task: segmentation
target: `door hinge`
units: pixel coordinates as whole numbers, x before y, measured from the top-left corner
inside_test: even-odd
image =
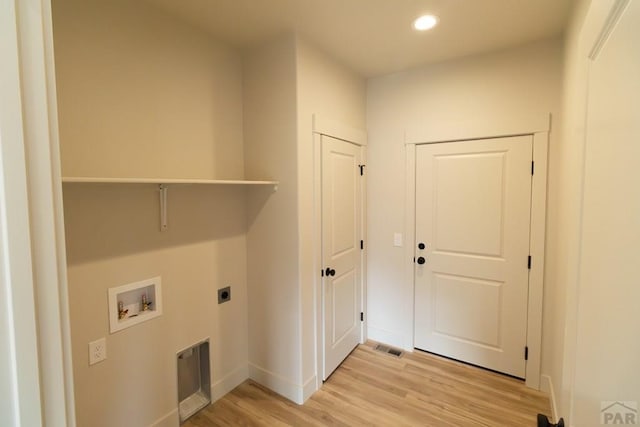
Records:
[[[360,247],[362,251],[364,248],[364,242],[362,239],[360,242]]]
[[[528,257],[528,259],[527,263],[528,269],[531,269],[532,263],[532,258],[530,254]]]
[[[534,175],[534,166],[535,162],[533,160],[531,163],[531,175]]]
[[[528,346],[525,346],[524,354],[524,358],[526,362],[528,359]]]
[[[360,314],[360,320],[363,321],[364,321],[364,315],[362,311]]]
[[[360,170],[360,175],[363,176],[364,174],[364,169],[366,165],[362,164],[363,165],[358,165],[358,166]]]

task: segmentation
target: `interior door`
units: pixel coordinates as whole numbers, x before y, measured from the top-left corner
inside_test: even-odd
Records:
[[[358,344],[360,340],[361,284],[361,255],[360,251],[361,221],[360,147],[347,142],[322,135],[322,230],[323,286],[324,348],[323,381],[329,376]]]
[[[528,269],[531,188],[532,136],[515,137],[422,145],[416,148],[416,251],[415,278],[415,347],[519,377],[524,378],[527,323]]]

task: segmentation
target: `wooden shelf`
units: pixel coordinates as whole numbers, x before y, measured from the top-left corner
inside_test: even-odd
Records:
[[[160,230],[164,231],[168,229],[167,211],[168,198],[168,189],[170,186],[191,185],[233,185],[256,186],[273,186],[273,191],[277,191],[279,182],[267,180],[217,180],[195,179],[155,178],[119,178],[97,177],[62,177],[62,182],[66,184],[150,184],[157,185],[160,193]]]
[[[261,180],[217,180],[195,179],[155,178],[117,178],[95,177],[62,177],[62,183],[83,183],[126,184],[160,184],[164,185],[179,184],[223,185],[278,185],[279,181]]]

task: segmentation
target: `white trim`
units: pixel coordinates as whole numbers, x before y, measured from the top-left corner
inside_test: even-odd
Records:
[[[529,356],[526,366],[526,386],[539,390],[540,384],[540,373],[541,363],[543,296],[546,226],[547,174],[549,132],[541,132],[533,134],[533,159],[535,166],[535,172],[532,178],[531,202],[530,237],[530,254],[532,258],[532,265],[529,274],[527,341]]]
[[[368,335],[370,340],[391,346],[393,347],[402,348],[408,351],[413,351],[413,347],[409,348],[405,347],[406,338],[402,335],[397,334],[397,333],[380,328],[373,325],[368,325]]]
[[[530,251],[533,261],[529,276],[529,282],[527,332],[527,344],[529,348],[529,359],[526,365],[526,385],[531,388],[540,389],[540,377],[542,334],[542,316],[545,238],[546,232],[546,207],[548,144],[551,115],[540,115],[517,121],[508,126],[496,126],[485,122],[445,128],[449,133],[442,131],[431,133],[406,133],[407,140],[405,145],[406,161],[405,230],[406,236],[405,263],[405,278],[409,291],[405,297],[410,304],[406,309],[407,313],[405,320],[406,330],[411,332],[404,345],[405,350],[414,349],[414,318],[415,312],[413,250],[415,246],[415,171],[416,145],[421,142],[418,138],[422,135],[427,138],[437,135],[443,140],[439,141],[431,140],[425,143],[448,142],[454,141],[456,137],[461,136],[463,140],[471,140],[531,134],[533,138],[533,159],[535,163],[535,172],[532,178],[532,190]],[[529,132],[524,129],[538,129],[542,127],[548,130],[536,132]],[[522,125],[522,129],[515,127],[514,123]],[[546,117],[544,121],[539,117]]]
[[[41,399],[41,381],[39,369],[35,298],[35,283],[32,259],[28,181],[29,172],[25,155],[26,138],[25,134],[26,126],[25,116],[30,114],[20,89],[31,89],[32,80],[23,81],[22,56],[33,53],[24,49],[25,42],[21,39],[34,33],[22,28],[24,20],[19,20],[21,2],[15,1],[0,2],[0,55],[2,62],[0,69],[0,260],[1,311],[0,332],[3,341],[1,375],[9,385],[2,388],[3,410],[3,422],[13,425],[42,426],[43,407]]]
[[[610,10],[610,12],[605,21],[598,36],[593,45],[588,56],[589,60],[595,61],[614,30],[629,4],[630,4],[630,0],[616,0]]]
[[[410,286],[405,286],[406,291],[405,300],[406,305],[405,310],[405,320],[407,334],[402,345],[405,350],[413,350],[414,346],[415,322],[415,291],[413,258],[415,253],[415,205],[416,145],[405,145],[405,247],[404,251],[405,257],[405,282]]]
[[[249,371],[248,364],[245,363],[214,383],[211,388],[212,402],[215,402],[237,387],[249,378]]]
[[[551,377],[548,375],[542,374],[541,379],[540,390],[545,393],[549,395],[550,404],[552,413],[551,414],[552,422],[557,423],[559,418],[557,406],[556,396],[554,386]]]
[[[539,132],[548,132],[550,128],[550,114],[539,114],[537,115],[523,115],[519,117],[511,118],[507,123],[500,119],[483,121],[471,120],[457,121],[445,123],[439,123],[437,127],[420,126],[407,129],[405,133],[405,144],[416,144],[435,143],[492,138],[499,137],[533,134]]]
[[[179,426],[180,422],[179,421],[179,415],[178,408],[176,408],[171,411],[150,424],[149,427],[174,427]]]
[[[302,387],[302,402],[304,402],[314,394],[317,390],[316,386],[317,380],[317,375],[313,375],[307,379],[304,383]]]
[[[367,146],[367,135],[365,131],[338,121],[314,114],[313,117],[313,133],[316,133],[326,135],[362,146]]]
[[[367,308],[367,255],[368,251],[367,224],[366,220],[367,216],[367,175],[366,168],[361,180],[361,185],[360,189],[361,195],[361,215],[360,222],[361,226],[360,235],[364,243],[364,247],[361,251],[361,310],[364,314],[364,319],[361,323],[361,336],[360,343],[363,344],[366,342],[368,335],[368,316],[366,316]],[[366,157],[367,153],[367,146],[361,146],[360,154],[362,163],[366,166],[367,161]]]
[[[30,215],[29,220],[32,254],[33,297],[30,302],[36,301],[38,350],[33,355],[39,358],[42,413],[41,417],[49,425],[75,426],[75,414],[68,302],[67,298],[66,265],[59,154],[51,8],[50,2],[46,0],[26,3],[15,1],[17,11],[14,31],[19,41],[20,83],[16,88],[21,88],[24,145],[23,150],[26,154],[27,176]]]
[[[323,367],[324,349],[323,343],[324,329],[324,322],[322,316],[323,301],[322,286],[322,278],[317,274],[322,268],[322,205],[321,194],[322,184],[321,165],[322,151],[321,134],[313,133],[313,157],[314,161],[313,178],[313,192],[314,216],[313,220],[314,254],[314,273],[313,277],[315,312],[316,332],[315,336],[316,342],[316,358],[315,362],[316,382],[316,391],[321,388],[324,375]]]
[[[277,393],[295,403],[300,405],[304,403],[305,388],[310,387],[308,383],[303,385],[294,384],[286,378],[280,375],[248,362],[249,378],[252,380]],[[316,379],[312,377],[309,381],[314,384]]]

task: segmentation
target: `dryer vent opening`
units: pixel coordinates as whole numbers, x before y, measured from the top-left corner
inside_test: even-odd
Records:
[[[177,354],[178,391],[179,413],[180,423],[182,423],[199,411],[211,403],[210,359],[209,358],[209,341],[204,341],[182,351]]]

